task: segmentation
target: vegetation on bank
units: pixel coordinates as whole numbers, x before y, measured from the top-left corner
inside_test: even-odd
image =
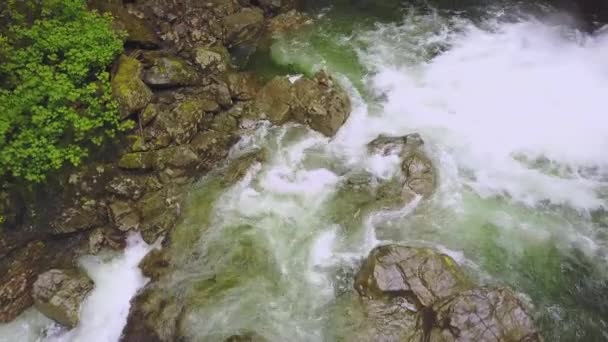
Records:
[[[123,49],[124,36],[112,28],[112,17],[88,11],[84,0],[6,0],[0,7],[0,96],[0,178],[8,177],[21,182],[36,183],[44,181],[50,173],[68,164],[78,165],[94,146],[98,146],[124,128],[129,124],[121,122],[118,107],[111,95],[109,65]]]

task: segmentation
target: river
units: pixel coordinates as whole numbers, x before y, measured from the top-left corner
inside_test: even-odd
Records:
[[[271,341],[334,341],[343,339],[358,319],[345,299],[360,261],[377,244],[391,242],[432,246],[452,256],[480,283],[509,285],[533,302],[535,318],[546,341],[608,341],[608,213],[601,208],[608,208],[608,116],[605,109],[608,80],[608,33],[587,34],[575,30],[551,9],[538,9],[533,16],[515,6],[486,7],[482,10],[459,13],[403,7],[373,11],[336,5],[314,9],[314,26],[274,41],[267,56],[261,58],[266,78],[285,69],[296,75],[326,68],[350,93],[354,112],[333,140],[294,124],[276,128],[263,123],[245,135],[231,153],[235,156],[260,146],[267,150],[266,162],[254,165],[240,183],[224,188],[213,175],[203,178],[189,193],[183,222],[176,228],[173,239],[179,264],[166,286],[191,304],[182,326],[192,340],[219,341],[239,331],[254,331]],[[129,299],[145,282],[135,265],[151,247],[133,237],[125,254],[81,260],[84,267],[98,285],[83,307],[80,326],[68,333],[56,327],[32,309],[10,324],[0,326],[0,341],[116,341],[125,322]],[[438,170],[439,184],[434,196],[395,211],[365,212],[344,210],[360,199],[342,190],[347,176],[366,171],[381,179],[393,178],[400,164],[396,158],[368,154],[365,145],[380,134],[401,135],[419,132],[425,141],[425,149]]]

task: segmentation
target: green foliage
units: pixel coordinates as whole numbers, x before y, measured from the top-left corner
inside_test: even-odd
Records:
[[[0,176],[10,176],[30,182],[42,182],[50,172],[68,164],[78,165],[88,153],[91,146],[99,145],[108,137],[112,137],[119,131],[126,128],[125,123],[121,123],[117,105],[111,98],[110,78],[107,67],[123,49],[123,36],[113,30],[110,17],[87,11],[83,0],[37,0],[35,11],[37,18],[30,23],[20,11],[10,6],[3,11],[3,21],[11,22],[8,28],[0,37],[0,129]],[[32,6],[26,6],[28,13],[32,13]]]

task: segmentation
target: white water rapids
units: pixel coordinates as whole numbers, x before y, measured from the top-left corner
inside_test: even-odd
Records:
[[[212,193],[206,179],[194,190],[183,222],[176,233],[196,237],[184,252],[184,268],[176,271],[175,280],[196,306],[186,317],[186,333],[195,340],[219,341],[237,332],[254,331],[271,341],[332,341],[343,332],[333,312],[340,302],[335,297],[349,288],[358,263],[376,244],[390,241],[434,246],[451,255],[481,282],[507,284],[530,296],[535,305],[537,319],[547,340],[584,341],[608,339],[605,317],[607,301],[606,295],[607,227],[592,217],[608,204],[608,33],[584,34],[560,24],[527,17],[502,22],[500,12],[478,22],[435,14],[410,14],[400,21],[341,31],[331,24],[331,12],[315,30],[325,43],[280,41],[273,47],[274,59],[309,70],[322,66],[337,75],[350,90],[353,106],[351,117],[333,140],[297,126],[278,128],[263,126],[243,139],[233,152],[262,145],[270,152],[266,162],[251,169],[245,179],[230,188]],[[374,213],[353,227],[344,227],[328,208],[349,198],[334,198],[350,170],[365,170],[386,179],[397,171],[398,159],[368,155],[365,145],[379,134],[400,135],[419,132],[439,174],[439,187],[432,198],[395,213]],[[135,243],[118,259],[83,264],[98,285],[83,308],[81,325],[72,332],[59,332],[64,341],[116,341],[125,322],[129,299],[144,282],[135,267],[147,248]],[[56,341],[54,336],[42,337],[50,322],[32,310],[11,324],[0,326],[0,341]],[[357,68],[340,66],[353,61],[334,57],[346,46],[356,57]],[[202,285],[212,276],[217,285]],[[364,73],[343,71],[360,68]]]

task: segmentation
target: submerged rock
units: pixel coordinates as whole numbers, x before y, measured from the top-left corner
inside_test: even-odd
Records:
[[[77,325],[79,320],[80,307],[88,293],[92,290],[94,285],[90,278],[84,274],[73,270],[65,270],[53,269],[39,275],[33,286],[32,295],[37,309],[45,315],[59,323],[68,327],[73,327]]]
[[[118,102],[122,112],[122,117],[124,118],[145,108],[152,98],[152,92],[144,83],[141,79],[142,69],[142,65],[137,59],[129,57],[123,55],[119,58],[117,71],[111,81],[112,87],[112,92],[113,96]]]

